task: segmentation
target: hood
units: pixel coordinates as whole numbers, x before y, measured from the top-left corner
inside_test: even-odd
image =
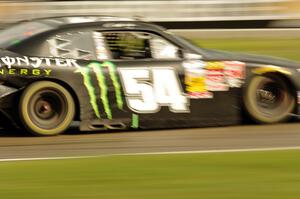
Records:
[[[202,49],[202,52],[205,59],[212,60],[232,60],[244,62],[249,63],[259,64],[268,65],[273,65],[290,68],[300,68],[300,63],[295,61],[287,60],[289,59],[280,58],[269,56],[265,56],[249,54],[240,53],[236,53],[224,51],[207,49]]]

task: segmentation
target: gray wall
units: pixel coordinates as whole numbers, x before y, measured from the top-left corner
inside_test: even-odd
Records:
[[[300,18],[297,11],[289,8],[294,6],[294,2],[298,2],[298,0],[188,0],[184,1],[180,0],[162,1],[157,0],[153,1],[136,1],[66,1],[44,2],[29,2],[19,1],[15,2],[11,1],[4,2],[0,2],[0,18],[1,22],[12,22],[17,20],[60,15],[79,15],[94,14],[123,16],[130,17],[141,16],[143,20],[162,22],[171,21],[207,21],[230,20],[261,20],[266,19],[270,20],[291,19]]]

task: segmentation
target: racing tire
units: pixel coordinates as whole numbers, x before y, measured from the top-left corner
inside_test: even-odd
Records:
[[[275,123],[283,122],[288,120],[293,112],[295,108],[296,104],[296,100],[289,86],[283,79],[276,75],[266,75],[264,76],[254,76],[250,81],[246,88],[246,91],[244,97],[244,102],[245,108],[248,114],[255,122],[268,124]]]
[[[73,120],[75,113],[75,106],[74,101],[71,95],[64,87],[59,84],[49,81],[40,81],[33,83],[26,88],[22,94],[19,103],[19,113],[20,119],[22,123],[29,132],[39,136],[49,136],[61,134],[63,132],[67,129]]]

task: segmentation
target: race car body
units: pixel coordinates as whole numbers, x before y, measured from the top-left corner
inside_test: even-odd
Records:
[[[20,23],[0,32],[0,82],[0,109],[5,121],[26,127],[31,132],[38,135],[57,135],[66,130],[72,121],[80,121],[80,130],[87,131],[110,129],[195,127],[236,124],[248,117],[259,123],[274,123],[288,120],[294,114],[298,114],[297,98],[300,88],[299,64],[288,60],[251,55],[239,54],[200,48],[177,36],[170,33],[162,28],[152,24],[125,18],[93,16],[85,17],[62,17],[39,19]]]

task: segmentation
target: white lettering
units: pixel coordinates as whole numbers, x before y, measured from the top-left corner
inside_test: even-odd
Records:
[[[23,62],[27,67],[29,64],[29,60],[27,56],[22,57],[24,58],[18,57],[16,58],[17,62],[17,65],[23,65]]]
[[[81,67],[77,64],[77,60],[71,59],[67,59],[66,61],[68,66],[70,67],[74,67],[79,68]]]
[[[15,64],[15,58],[13,58],[6,56],[7,57],[2,57],[1,60],[8,68],[11,68],[12,65]]]
[[[65,60],[62,60],[58,58],[56,58],[55,61],[57,66],[62,67],[67,67],[67,63],[65,63]]]
[[[49,58],[29,57],[25,56],[21,57],[12,57],[6,56],[4,57],[0,57],[0,69],[4,64],[8,68],[10,69],[12,66],[16,64],[18,66],[31,66],[34,68],[40,68],[44,62],[44,65],[42,66],[48,66],[49,68],[52,64],[57,66],[60,67],[73,67],[80,68],[80,66],[75,59],[67,59],[53,58]]]
[[[34,68],[39,68],[41,66],[42,62],[43,61],[39,58],[35,57],[31,57],[30,60],[34,62],[31,62],[31,66]]]
[[[43,58],[41,59],[45,60],[45,62],[47,66],[51,66],[51,60],[48,58]]]

